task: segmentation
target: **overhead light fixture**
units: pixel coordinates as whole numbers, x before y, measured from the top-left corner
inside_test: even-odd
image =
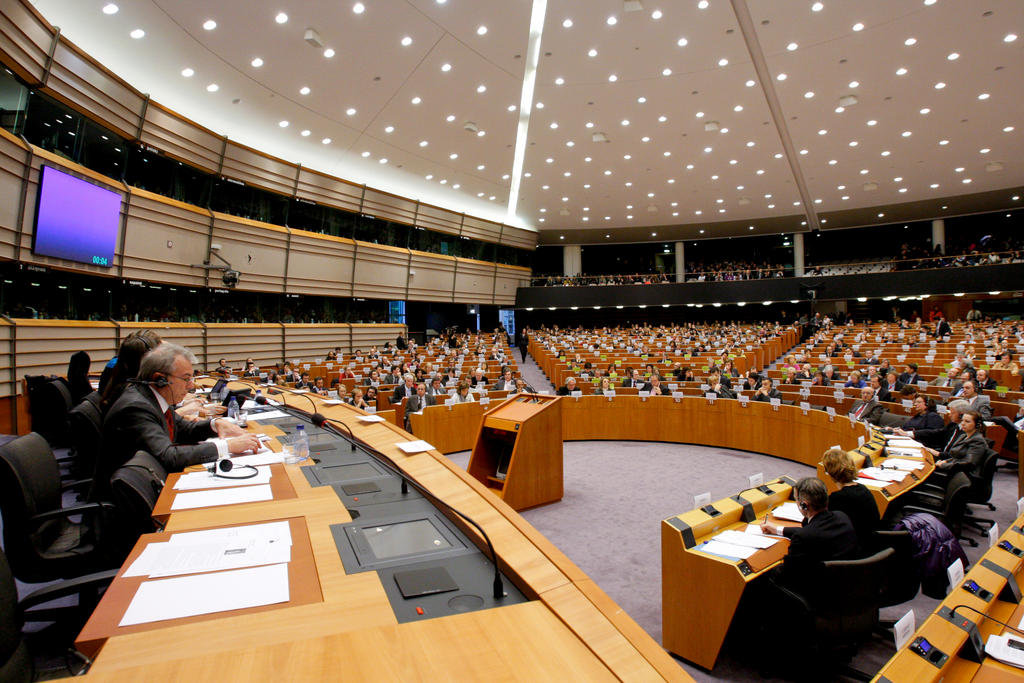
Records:
[[[624,0],[623,5],[623,11],[626,13],[643,11],[643,5],[641,0]]]
[[[312,28],[306,28],[304,35],[304,40],[310,45],[318,49],[323,47],[323,43],[320,36],[316,30]]]
[[[720,130],[720,126],[718,121],[707,121],[704,125],[704,130],[707,132],[716,132]]]
[[[611,142],[607,135],[603,132],[596,132],[592,134],[592,141],[596,143],[604,143]]]
[[[839,101],[839,105],[844,108],[856,105],[858,102],[858,98],[854,95],[851,94],[840,97]]]

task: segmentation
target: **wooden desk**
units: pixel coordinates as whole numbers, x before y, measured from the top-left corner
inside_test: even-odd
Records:
[[[422,414],[413,413],[408,416],[412,433],[418,438],[425,440],[432,445],[440,452],[446,454],[472,449],[485,407],[475,401],[470,403],[455,404],[451,406],[441,405],[430,406],[423,409]]]
[[[229,614],[132,633],[107,633],[88,678],[106,680],[279,680],[283,671],[293,680],[353,678],[358,679],[507,678],[522,680],[550,678],[691,680],[673,659],[552,544],[477,481],[436,451],[407,456],[394,444],[414,438],[390,422],[359,423],[361,412],[346,405],[326,406],[316,397],[310,397],[320,412],[349,426],[357,439],[379,451],[434,494],[476,520],[489,533],[506,576],[530,598],[531,602],[458,615],[398,624],[376,572],[346,574],[329,527],[352,519],[331,487],[310,487],[299,465],[283,466],[296,497],[268,502],[172,512],[168,520],[168,532],[296,517],[304,520],[322,598],[319,602]],[[314,407],[298,396],[282,395],[273,397],[303,410]],[[112,589],[100,604],[105,611],[122,594]],[[102,639],[86,631],[82,643],[96,648]],[[462,531],[480,547],[483,539],[469,526]]]
[[[934,459],[924,453],[923,449],[918,449],[920,453],[918,457],[892,456],[899,459],[918,460],[925,466],[921,469],[913,471],[902,482],[887,484],[880,482],[876,485],[865,485],[872,494],[878,507],[880,515],[884,517],[890,504],[900,496],[924,482],[935,469]],[[879,436],[857,449],[849,453],[858,471],[867,465],[867,457],[870,457],[872,465],[877,466],[884,465],[889,456],[884,451],[884,439]],[[825,472],[823,464],[819,461],[816,466],[817,477],[823,481],[830,494],[839,488],[835,481]]]
[[[172,512],[172,506],[178,494],[183,493],[188,493],[192,491],[178,491],[173,488],[181,477],[181,473],[173,473],[168,475],[165,485],[154,506],[152,517],[162,525],[166,524]],[[296,493],[285,473],[285,466],[281,464],[271,464],[270,469],[271,473],[270,486],[274,501],[286,500],[296,498]],[[236,485],[226,479],[220,488],[230,488]],[[238,505],[265,505],[266,501],[256,503],[242,503]]]

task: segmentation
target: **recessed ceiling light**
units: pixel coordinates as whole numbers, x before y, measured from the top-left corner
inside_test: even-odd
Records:
[[[662,75],[667,77],[671,75],[673,71],[669,68],[664,68],[662,71]]]
[[[940,81],[935,84],[935,89],[942,89],[946,87],[945,83]]]
[[[1015,129],[1014,126],[1006,126],[1002,129],[1003,131],[1004,132],[1011,132]]]
[[[858,141],[854,140],[855,141],[850,141],[849,146],[851,147],[855,147],[859,145]]]
[[[869,126],[873,126],[877,125],[877,120],[871,119],[873,120],[868,120],[865,124]]]
[[[986,100],[991,96],[987,93],[982,93],[980,94],[979,94],[977,99],[982,100]]]
[[[825,129],[821,129],[818,131],[818,135],[826,135],[828,131]]]
[[[814,92],[812,91],[808,91],[804,93],[804,97],[807,99],[813,98],[814,96]]]
[[[930,113],[931,109],[926,107],[921,109],[920,108],[919,113],[922,115],[926,115]]]
[[[960,57],[959,53],[955,52],[953,52],[948,55],[947,56],[947,60],[952,61],[954,61]]]
[[[621,125],[624,126],[628,126],[630,123],[631,122],[627,119],[623,119],[621,122]]]
[[[856,22],[852,27],[852,31],[858,32],[864,29],[864,24],[860,22]]]
[[[379,165],[380,164],[386,164],[388,163],[388,159],[386,158],[382,158],[378,160]],[[457,185],[456,188],[457,190]]]
[[[456,153],[452,153],[449,155],[449,159],[451,160],[455,160],[457,159],[459,155]]]
[[[145,31],[139,28],[137,28],[130,32],[130,37],[134,39],[142,39],[145,35]]]
[[[788,77],[786,73],[781,73],[776,76],[777,81],[785,81]]]
[[[910,131],[904,131],[901,133],[902,137],[910,137],[912,134],[912,132]]]
[[[984,154],[986,154],[990,152],[991,151],[990,148],[983,148],[979,150],[979,153]]]
[[[908,73],[908,69],[905,68],[905,67],[901,67],[896,70],[896,74],[900,76],[904,75]]]
[[[783,153],[776,153],[773,155],[775,159],[781,159],[783,155],[781,154]]]
[[[264,63],[263,59],[259,57],[254,57],[250,63],[252,67],[257,68],[261,67]]]
[[[444,72],[448,72],[450,71],[452,67],[450,63],[443,63],[441,67],[441,71]]]
[[[718,61],[718,65],[721,67],[727,66],[729,62],[727,58],[722,58]]]
[[[930,188],[935,189],[939,187],[939,184],[937,183],[932,183],[930,186]]]
[[[667,117],[663,115],[662,115],[658,117],[658,122],[663,123],[667,121]]]
[[[488,29],[485,25],[481,25],[477,27],[476,31],[477,35],[481,36],[485,35],[488,31]]]
[[[303,86],[299,91],[301,95],[306,95],[310,94],[311,90],[308,86]]]
[[[563,85],[565,81],[564,82],[564,78],[560,77],[559,77],[554,80],[556,85]]]
[[[332,140],[332,139],[328,137],[321,140],[322,144],[327,145],[331,144]]]
[[[608,78],[609,82],[615,82],[619,79],[618,78],[616,74],[610,74]]]
[[[941,146],[944,146],[949,144],[949,140],[943,139],[944,140],[940,140],[938,144]]]
[[[209,19],[204,22],[202,26],[203,26],[204,30],[210,31],[214,30],[217,26],[217,22],[211,19]]]
[[[662,11],[655,9],[651,14],[651,18],[654,20],[659,20],[663,15]]]
[[[1013,42],[1017,39],[1017,35],[1012,33],[1010,33],[1005,36],[1003,40],[1007,43]]]
[[[409,36],[405,36],[401,39],[400,43],[401,45],[406,47],[411,45],[413,41],[411,37]]]
[[[753,79],[745,81],[745,86],[747,87],[753,87],[756,83]]]
[[[934,4],[938,1],[936,0],[924,0],[924,5],[929,6]]]
[[[957,167],[953,170],[957,173],[961,173],[965,171],[965,168],[963,167]]]
[[[360,2],[356,2],[352,8],[353,13],[357,14],[361,14],[365,12],[365,5]]]
[[[485,85],[482,84],[477,86],[476,91],[478,93],[484,93],[487,89]]]
[[[885,213],[883,212],[881,212],[877,214],[878,219],[879,218],[881,218],[885,216]]]
[[[445,120],[448,122],[452,122],[455,120],[455,116],[452,114],[448,114],[450,115],[447,115]]]
[[[612,26],[617,25],[618,21],[617,17],[613,15],[610,15],[606,20],[607,25]]]
[[[276,23],[281,24],[285,24],[288,20],[288,15],[283,12],[279,12],[275,17]]]
[[[103,13],[110,15],[116,14],[119,10],[119,8],[116,4],[112,3],[107,3],[102,9]]]
[[[416,105],[420,104],[422,100],[419,96],[416,96],[411,99],[411,104]]]
[[[823,8],[824,6],[822,2],[814,2],[811,6],[811,10],[814,12],[820,12]]]
[[[880,154],[881,156],[886,157],[890,155],[892,153],[888,150],[883,150]]]
[[[571,28],[573,25],[573,21],[569,18],[567,18],[563,20],[562,24],[563,28]]]
[[[544,109],[544,105],[545,106],[543,102],[538,101],[534,106],[538,109]]]
[[[286,120],[280,120],[278,124],[280,128],[285,128],[289,126],[289,122]]]
[[[848,85],[849,88],[856,88],[860,85],[858,81],[854,80],[855,81],[851,81]]]
[[[680,37],[677,41],[677,46],[683,47],[687,45],[688,44],[688,40],[684,37]]]
[[[904,43],[905,46],[911,46],[915,45],[917,41],[916,38],[910,37],[905,40]]]
[[[311,135],[311,131],[307,129],[300,131],[300,135],[304,137],[307,137]]]
[[[743,106],[741,105],[737,105],[733,107],[734,112],[739,112],[743,111]]]
[[[322,53],[325,58],[329,59],[334,57],[336,53],[333,48],[325,48]]]
[[[865,175],[869,173],[869,169],[862,169],[858,172],[862,175]]]
[[[184,77],[189,78],[193,76],[195,72],[192,68],[186,68],[181,71],[181,75]]]
[[[357,112],[358,111],[354,108],[348,108],[345,113],[349,116],[354,116]]]
[[[970,178],[964,178],[963,180],[962,178],[962,183],[966,184],[970,184],[972,181],[972,179]]]
[[[756,174],[757,175],[762,175],[765,173],[764,169],[757,169]]]
[[[697,2],[697,7],[702,10],[707,8],[709,5],[709,1],[707,0],[699,0],[698,4]]]
[[[596,49],[592,48],[587,52],[588,56],[592,58],[597,56],[598,53]]]
[[[798,44],[795,42],[790,42],[785,48],[789,51],[794,51],[798,49]]]
[[[215,83],[210,83],[206,88],[207,91],[213,93],[213,92],[217,92],[219,90],[219,86]]]

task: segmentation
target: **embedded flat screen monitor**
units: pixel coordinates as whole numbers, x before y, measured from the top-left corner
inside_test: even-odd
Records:
[[[41,171],[32,248],[34,254],[84,263],[108,268],[112,266],[119,233],[122,196],[118,193],[44,165]]]
[[[428,519],[421,519],[401,522],[384,526],[369,527],[363,528],[363,534],[370,549],[376,559],[385,560],[401,555],[409,555],[451,547],[451,544]]]

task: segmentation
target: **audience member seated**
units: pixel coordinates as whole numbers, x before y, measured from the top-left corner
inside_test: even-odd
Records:
[[[500,391],[515,391],[515,382],[511,370],[506,369],[501,378],[496,382],[495,390]]]
[[[314,381],[313,385],[310,388],[311,393],[315,393],[322,396],[327,396],[329,391],[325,384],[324,377],[318,376]]]
[[[189,350],[174,344],[164,343],[146,355],[142,360],[137,381],[127,387],[108,412],[103,423],[103,447],[100,461],[97,466],[97,486],[104,487],[115,470],[130,459],[140,449],[154,456],[170,472],[177,472],[191,465],[213,461],[221,457],[258,450],[260,446],[258,439],[225,419],[188,421],[172,410],[193,388],[193,369],[194,357]]]
[[[866,383],[862,380],[862,376],[861,372],[857,370],[852,370],[848,379],[844,385],[844,387],[851,388],[862,388],[866,386]]]
[[[978,478],[985,455],[988,450],[988,445],[984,435],[984,427],[980,413],[975,410],[966,410],[961,417],[958,432],[942,451],[928,449],[935,457],[935,465],[941,471],[951,474],[962,471],[967,473],[972,479]]]
[[[119,397],[124,390],[130,380],[137,376],[142,359],[149,351],[158,347],[163,342],[158,334],[148,330],[138,330],[128,335],[122,342],[118,350],[118,354],[107,367],[110,371],[109,375],[104,371],[105,380],[101,377],[100,387],[101,397],[100,408],[105,414]]]
[[[210,373],[215,373],[223,375],[229,375],[233,374],[233,370],[228,364],[226,358],[221,358],[218,360],[218,364]]]
[[[899,429],[905,433],[912,434],[917,430],[942,430],[945,426],[942,417],[937,414],[937,407],[934,400],[923,395],[918,395],[913,399],[912,408],[912,415]]]
[[[976,376],[977,390],[981,391],[988,390],[995,390],[997,386],[996,380],[990,377],[987,370],[983,369],[979,369]]]
[[[667,386],[663,385],[661,376],[656,372],[651,375],[649,381],[639,390],[649,392],[653,395],[671,395],[671,392]]]
[[[358,387],[355,387],[352,392],[349,402],[353,407],[366,411],[365,410],[370,407],[365,398],[362,389]]]
[[[753,396],[753,401],[764,402],[770,402],[771,399],[777,399],[782,400],[783,395],[779,390],[775,388],[775,383],[773,379],[769,378],[765,378],[755,392]]]
[[[833,447],[823,455],[823,465],[826,472],[839,488],[829,495],[827,507],[834,512],[844,512],[851,521],[857,536],[859,553],[862,557],[871,553],[873,535],[880,525],[880,514],[872,493],[863,485],[856,482],[857,470],[848,453],[840,448]]]
[[[868,386],[864,386],[860,392],[860,398],[853,403],[849,415],[855,419],[871,423],[877,425],[882,416],[886,411],[885,407],[881,405],[875,397],[874,390]]]
[[[910,362],[903,366],[905,370],[899,375],[898,380],[902,385],[915,384],[922,379],[918,373],[918,363]]]
[[[487,384],[487,378],[484,373],[484,368],[478,367],[473,371],[472,376],[470,380],[470,385],[475,388],[480,384]]]
[[[536,390],[531,386],[526,383],[526,381],[521,378],[516,378],[516,388],[514,393],[536,393]]]
[[[406,373],[403,378],[404,382],[396,387],[392,394],[391,400],[393,404],[400,403],[403,398],[407,396],[411,396],[416,393],[415,383],[415,379],[414,375],[410,373]]]
[[[295,389],[300,390],[309,390],[313,388],[313,384],[310,380],[308,372],[304,371],[300,373],[299,380],[295,384]]]
[[[475,402],[476,400],[472,393],[470,391],[470,386],[467,382],[463,381],[457,385],[456,393],[453,398],[455,403],[462,403]]]
[[[88,377],[91,361],[89,354],[84,351],[79,351],[71,355],[67,371],[67,378],[69,389],[71,393],[73,405],[77,405],[86,395],[90,394],[93,390]]]
[[[575,377],[568,377],[564,386],[559,388],[556,392],[558,396],[570,396],[572,392],[577,391],[577,381]]]
[[[981,415],[982,420],[990,420],[992,416],[992,408],[989,396],[977,394],[975,380],[964,380],[961,386],[961,390],[953,395],[966,401],[968,405],[968,409],[976,411]]]

